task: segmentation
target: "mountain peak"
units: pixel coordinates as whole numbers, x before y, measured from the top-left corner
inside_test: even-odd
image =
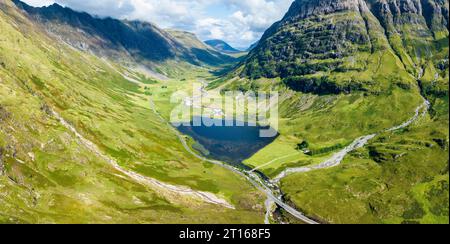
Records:
[[[355,90],[366,90],[378,89],[382,86],[389,87],[387,81],[396,82],[399,70],[416,76],[418,66],[422,63],[433,57],[432,49],[440,48],[436,42],[448,40],[448,0],[296,0],[282,20],[276,23],[266,31],[257,47],[250,53],[241,72],[241,76],[257,79],[262,77],[269,78],[279,77],[290,81],[288,85],[295,90],[319,93],[328,92],[337,93]],[[389,62],[399,64],[395,72],[389,74],[385,71],[381,74],[377,74],[377,62],[371,61],[366,57],[374,57],[378,55],[389,58]]]
[[[328,14],[341,11],[348,10],[358,10],[359,5],[361,1],[359,0],[296,0],[291,6],[289,10],[284,19],[294,17],[305,18],[312,15],[319,15]]]

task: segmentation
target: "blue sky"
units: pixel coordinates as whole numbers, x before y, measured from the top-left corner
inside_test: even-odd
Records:
[[[193,32],[198,35],[200,39],[204,40],[211,39],[221,39],[226,41],[236,47],[246,47],[258,40],[266,29],[272,24],[282,18],[287,11],[293,0],[93,0],[22,0],[32,6],[43,6],[55,3],[72,8],[79,11],[83,11],[103,17],[108,16],[123,19],[135,19],[149,21],[156,24],[161,27],[179,29]]]

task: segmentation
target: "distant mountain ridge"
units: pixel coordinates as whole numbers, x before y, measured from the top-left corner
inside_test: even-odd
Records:
[[[118,50],[112,50],[120,57],[132,51],[131,47],[142,47],[146,50],[134,50],[133,57],[147,60],[151,47],[144,43],[129,43],[123,39],[122,31],[130,31],[137,41],[150,39],[137,30],[144,29],[151,34],[151,26],[109,20],[88,22],[91,28],[76,28],[72,26],[84,27],[84,20],[91,20],[90,16],[54,7],[55,19],[67,21],[73,25],[63,24],[53,21],[36,20],[39,16],[32,17],[9,0],[0,0],[0,224],[58,223],[62,224],[95,223],[263,223],[265,198],[245,179],[222,167],[206,164],[186,151],[172,127],[162,120],[160,104],[170,105],[171,90],[190,86],[180,76],[191,78],[189,72],[206,74],[210,67],[201,68],[181,62],[171,61],[171,53],[156,49],[153,53],[169,60],[150,71],[142,64],[108,58],[100,58],[99,52],[106,52],[109,45]],[[163,80],[150,74],[160,68],[184,73],[170,80]],[[216,194],[227,195],[225,202],[233,200],[233,208],[228,208],[212,202]],[[113,30],[108,33],[99,32],[105,25]],[[85,46],[74,48],[77,42],[88,41]],[[80,38],[76,40],[76,33],[80,33]],[[159,102],[156,96],[165,98]],[[144,164],[146,169],[137,169]]]
[[[250,53],[241,70],[241,76],[252,78],[264,77],[290,79],[287,83],[291,88],[305,92],[320,93],[324,91],[335,93],[344,91],[373,89],[369,87],[394,78],[399,72],[392,72],[390,77],[386,77],[389,73],[384,71],[382,80],[377,73],[377,62],[369,60],[377,54],[389,53],[392,67],[397,66],[396,70],[405,70],[416,76],[432,62],[436,69],[445,73],[445,69],[439,69],[441,63],[449,59],[444,50],[448,47],[449,22],[449,7],[448,0],[304,0],[296,0],[281,21],[274,24],[266,31],[258,45]],[[342,77],[347,77],[345,81]]]
[[[231,56],[222,53],[207,45],[198,39],[198,37],[194,34],[189,32],[176,30],[165,30],[185,47],[189,49],[196,57],[206,63],[211,64],[220,64],[226,62],[233,62],[237,60]]]
[[[167,32],[148,22],[136,21],[124,21],[111,18],[99,18],[54,4],[47,7],[38,8],[32,7],[18,0],[12,1],[31,18],[44,26],[47,31],[58,37],[65,42],[79,49],[92,51],[100,56],[112,57],[118,59],[132,59],[141,61],[160,62],[167,60],[176,59],[188,62],[197,65],[205,64],[212,65],[217,65],[232,61],[229,57],[205,50],[192,50]]]
[[[241,52],[241,51],[234,48],[230,45],[224,41],[222,40],[214,39],[216,40],[209,40],[205,41],[205,45],[206,44],[218,51],[226,53],[237,53]]]

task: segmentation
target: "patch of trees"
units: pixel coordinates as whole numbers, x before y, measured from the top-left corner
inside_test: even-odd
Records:
[[[321,155],[321,154],[325,154],[341,149],[345,147],[342,144],[338,143],[338,144],[328,147],[326,147],[318,149],[310,149],[306,154],[310,156]]]
[[[152,90],[148,87],[145,87],[144,90],[145,90],[144,94],[148,96],[152,96],[154,94],[150,91]]]
[[[431,95],[440,98],[444,98],[448,96],[449,94],[448,85],[438,82],[437,84],[433,85],[426,85],[422,87],[422,92],[426,95]]]
[[[399,81],[395,83],[398,87],[404,90],[410,90],[411,88],[411,84],[407,82]]]

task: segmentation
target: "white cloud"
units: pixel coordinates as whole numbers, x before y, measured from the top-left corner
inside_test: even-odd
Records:
[[[97,0],[93,1],[85,0],[23,0],[34,6],[39,6],[48,5],[55,2],[79,11],[85,11],[92,14],[100,16],[107,16],[124,19],[138,19],[152,22],[164,28],[174,28],[194,32],[203,40],[210,39],[222,39],[233,45],[241,47],[249,45],[258,40],[266,29],[277,20],[281,19],[293,1],[294,0]]]
[[[52,0],[25,0],[27,1],[23,1],[33,6],[39,7],[46,6],[53,4],[55,2]]]

